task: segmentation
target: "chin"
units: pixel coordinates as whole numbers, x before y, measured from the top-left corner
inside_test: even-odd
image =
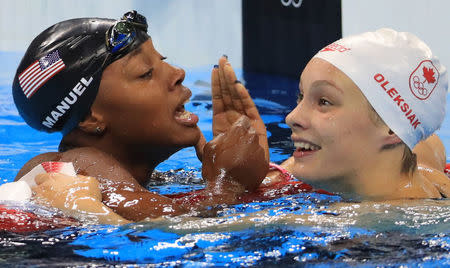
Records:
[[[293,169],[292,172],[292,174],[297,178],[306,181],[314,181],[318,179],[317,176],[318,172],[315,170],[311,169],[311,166],[307,166],[304,164],[296,164]]]
[[[177,138],[177,142],[175,143],[184,148],[185,147],[195,146],[199,141],[201,136],[201,132],[198,126],[187,131],[184,131],[181,137],[178,140]]]
[[[330,179],[334,177],[332,174],[321,174],[322,172],[321,171],[313,170],[308,170],[304,167],[305,168],[298,168],[293,170],[293,175],[297,178],[301,180],[310,184],[312,184],[329,181]]]

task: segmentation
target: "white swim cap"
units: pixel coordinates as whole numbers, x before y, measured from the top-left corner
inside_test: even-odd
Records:
[[[434,55],[426,44],[413,34],[406,32],[397,32],[391,29],[382,28],[374,32],[368,32],[343,38],[325,47],[314,56],[325,60],[334,65],[348,76],[358,86],[375,110],[383,120],[408,147],[412,149],[419,141],[425,139],[440,127],[445,115],[446,97],[448,86],[447,70]]]

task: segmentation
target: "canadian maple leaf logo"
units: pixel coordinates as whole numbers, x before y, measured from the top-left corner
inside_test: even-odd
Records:
[[[424,100],[428,99],[436,87],[438,83],[440,76],[439,70],[435,66],[431,60],[422,60],[410,75],[409,80],[409,86],[411,91],[414,96],[420,100]]]
[[[434,76],[435,74],[433,69],[432,68],[428,68],[424,66],[423,69],[423,76],[426,80],[428,83],[429,84],[435,83],[436,80]]]

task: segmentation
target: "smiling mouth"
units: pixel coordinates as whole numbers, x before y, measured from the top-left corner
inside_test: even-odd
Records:
[[[320,146],[307,142],[303,141],[301,142],[294,142],[294,146],[296,149],[296,151],[303,152],[311,152],[320,150],[321,148]]]

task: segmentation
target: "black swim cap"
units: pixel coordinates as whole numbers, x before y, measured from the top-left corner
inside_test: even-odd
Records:
[[[148,40],[146,19],[135,11],[125,13],[123,18],[119,21],[97,18],[86,18],[72,19],[55,24],[44,31],[33,40],[26,52],[17,70],[12,87],[12,92],[15,104],[20,114],[28,125],[38,130],[49,132],[61,131],[66,134],[76,127],[88,114],[97,94],[103,70],[114,61],[122,57]],[[140,21],[134,24],[134,19],[137,15]]]

